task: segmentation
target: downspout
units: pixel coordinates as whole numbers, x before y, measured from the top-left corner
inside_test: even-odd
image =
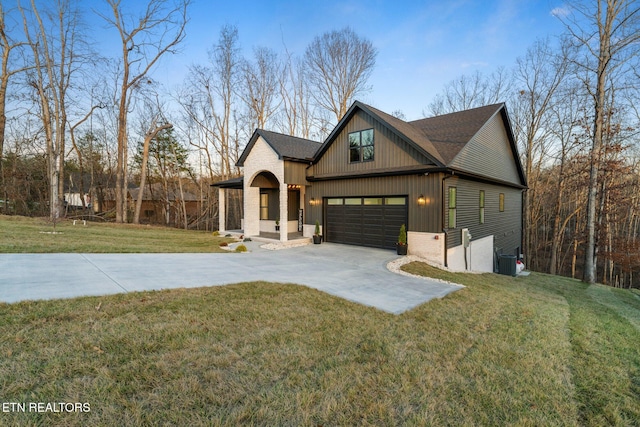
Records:
[[[445,226],[445,180],[446,180],[454,176],[456,174],[452,171],[450,171],[451,175],[446,176],[442,179],[441,186],[441,197],[442,201],[441,206],[442,215],[441,221],[442,219],[442,230],[445,235],[445,239],[444,243],[445,248],[444,253],[444,267],[448,267],[447,251],[448,235],[448,230]]]

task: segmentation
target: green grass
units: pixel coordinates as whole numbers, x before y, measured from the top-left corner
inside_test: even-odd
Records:
[[[396,317],[303,287],[287,284],[247,283],[224,287],[156,292],[0,305],[0,403],[89,403],[91,412],[75,414],[0,412],[0,425],[474,425],[640,425],[640,293],[538,274],[516,279],[491,274],[471,275],[448,273],[417,262],[403,267],[406,271],[464,284],[467,288]],[[90,223],[85,227],[66,220],[54,226],[43,220],[0,216],[0,252],[220,252],[220,243],[232,241],[209,233],[153,227]]]
[[[210,232],[192,231],[154,226],[139,226],[127,224],[119,224],[88,222],[84,227],[81,221],[77,221],[75,227],[72,220],[63,220],[55,225],[45,220],[14,216],[0,216],[0,253],[177,253],[200,252],[226,252],[218,246],[222,242],[230,242],[230,239],[214,235]]]
[[[470,275],[442,272],[417,262],[404,267],[406,271],[464,283],[466,288],[398,316],[388,314],[297,285],[257,282],[221,287],[176,290],[0,305],[0,402],[89,402],[91,412],[74,414],[0,413],[0,425],[197,425],[489,425],[638,425],[640,418],[640,298],[631,292],[587,285],[569,279],[538,274],[518,279],[490,274]]]

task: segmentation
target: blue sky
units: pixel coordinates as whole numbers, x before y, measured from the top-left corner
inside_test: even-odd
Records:
[[[239,0],[193,0],[185,43],[180,54],[164,59],[153,76],[169,86],[182,82],[189,64],[206,62],[208,48],[217,42],[222,25],[229,24],[237,26],[242,50],[249,57],[254,46],[266,46],[283,53],[285,45],[292,54],[302,56],[306,47],[314,37],[328,31],[349,26],[358,34],[369,39],[378,50],[377,64],[370,80],[373,90],[359,99],[390,113],[400,109],[409,120],[421,118],[428,104],[447,82],[458,76],[479,70],[488,74],[500,66],[511,67],[515,62],[537,38],[556,37],[562,30],[562,23],[552,15],[552,10],[563,7],[562,1],[548,0],[445,0],[401,1],[366,0],[318,1],[296,0],[257,1]],[[145,2],[141,0],[123,0],[133,8]]]

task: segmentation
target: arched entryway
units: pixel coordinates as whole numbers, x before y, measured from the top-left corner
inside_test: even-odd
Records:
[[[291,234],[295,234],[299,232],[298,222],[299,212],[301,208],[301,200],[304,200],[300,193],[304,191],[300,185],[293,185],[282,182],[270,171],[264,170],[257,173],[247,181],[248,186],[245,190],[245,216],[244,227],[246,236],[255,236],[260,235],[275,238],[283,242],[288,240]]]

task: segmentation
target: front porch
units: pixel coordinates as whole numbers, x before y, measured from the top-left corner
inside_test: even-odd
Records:
[[[219,232],[227,233],[260,239],[283,242],[304,239],[303,232],[305,185],[283,182],[270,171],[261,171],[249,179],[242,177],[215,184],[219,191],[218,203],[219,209]],[[242,230],[227,230],[227,190],[241,190],[243,194],[243,216],[241,222]]]
[[[286,242],[291,239],[298,240],[302,233],[310,237],[310,225],[305,223],[305,200],[308,183],[306,179],[306,169],[321,144],[317,142],[272,132],[257,129],[246,146],[236,165],[243,168],[244,176],[212,184],[219,189],[219,230],[224,233],[228,225],[226,222],[227,210],[225,194],[227,190],[241,190],[243,203],[241,227],[245,236],[250,238],[265,236],[274,237],[281,242]],[[238,228],[238,224],[231,227]]]

